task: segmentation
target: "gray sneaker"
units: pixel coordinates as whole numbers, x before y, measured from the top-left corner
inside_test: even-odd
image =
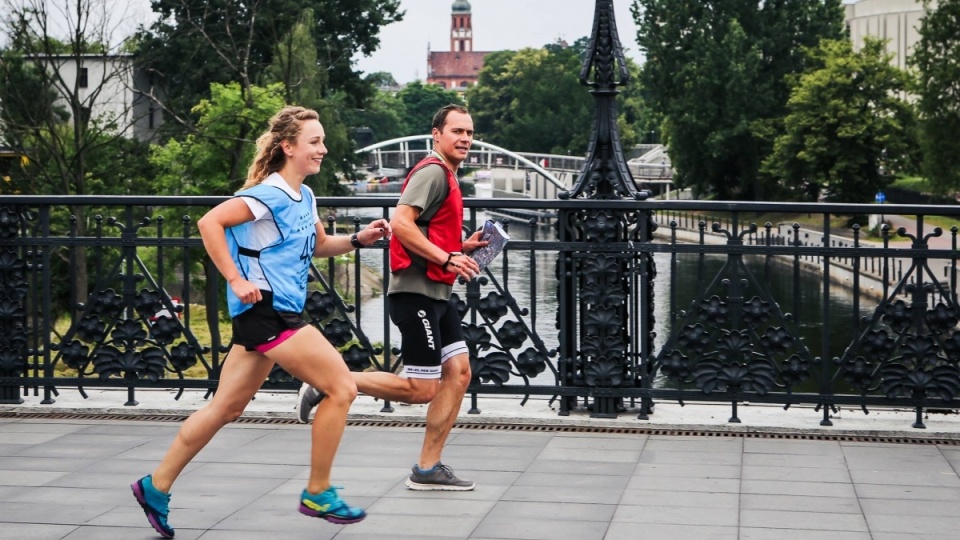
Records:
[[[299,423],[309,423],[311,410],[318,405],[325,396],[323,393],[306,383],[303,383],[299,391],[296,408],[297,412],[297,419]]]
[[[418,466],[414,465],[412,469],[412,473],[408,478],[404,484],[411,490],[425,491],[472,491],[475,487],[475,482],[458,478],[450,467],[438,462],[432,469],[426,470],[420,470]]]

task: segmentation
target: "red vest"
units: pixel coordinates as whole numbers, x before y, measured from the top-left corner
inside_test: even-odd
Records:
[[[426,166],[437,165],[442,166],[446,174],[448,194],[439,209],[429,221],[417,220],[416,225],[427,226],[427,239],[448,253],[462,250],[463,199],[456,176],[440,159],[431,155],[420,161],[408,174],[401,189],[401,194],[415,173]],[[394,234],[390,240],[390,264],[392,272],[400,271],[410,266],[412,262],[410,256]],[[427,277],[434,281],[452,285],[456,279],[457,275],[444,269],[442,265],[427,261]]]

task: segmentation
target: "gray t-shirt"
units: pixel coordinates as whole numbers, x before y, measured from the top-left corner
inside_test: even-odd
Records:
[[[413,174],[401,195],[397,205],[411,206],[420,209],[419,221],[426,221],[433,217],[442,205],[448,194],[446,172],[442,165],[427,165]],[[418,293],[434,299],[445,301],[449,299],[453,289],[452,285],[436,282],[426,276],[426,259],[408,251],[411,258],[411,265],[405,269],[391,274],[389,293]],[[428,229],[421,224],[420,230],[426,237]]]

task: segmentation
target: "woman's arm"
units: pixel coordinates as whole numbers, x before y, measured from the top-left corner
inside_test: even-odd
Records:
[[[239,197],[234,197],[218,205],[209,211],[197,222],[197,226],[208,255],[216,267],[224,277],[235,294],[244,303],[254,303],[262,299],[259,288],[243,278],[230,255],[226,240],[225,232],[227,228],[253,220],[254,216],[245,202]]]
[[[352,242],[352,235],[341,235],[331,236],[326,234],[322,222],[318,221],[315,225],[317,236],[316,246],[314,252],[314,257],[328,257],[335,256],[349,252],[357,248]],[[356,233],[358,242],[363,246],[368,246],[382,238],[389,238],[392,233],[391,224],[384,219],[377,219]]]

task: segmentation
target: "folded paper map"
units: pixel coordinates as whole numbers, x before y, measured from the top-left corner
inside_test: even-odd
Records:
[[[488,220],[484,224],[480,240],[490,242],[485,246],[474,250],[470,255],[479,265],[481,271],[498,256],[510,238],[499,222]]]

